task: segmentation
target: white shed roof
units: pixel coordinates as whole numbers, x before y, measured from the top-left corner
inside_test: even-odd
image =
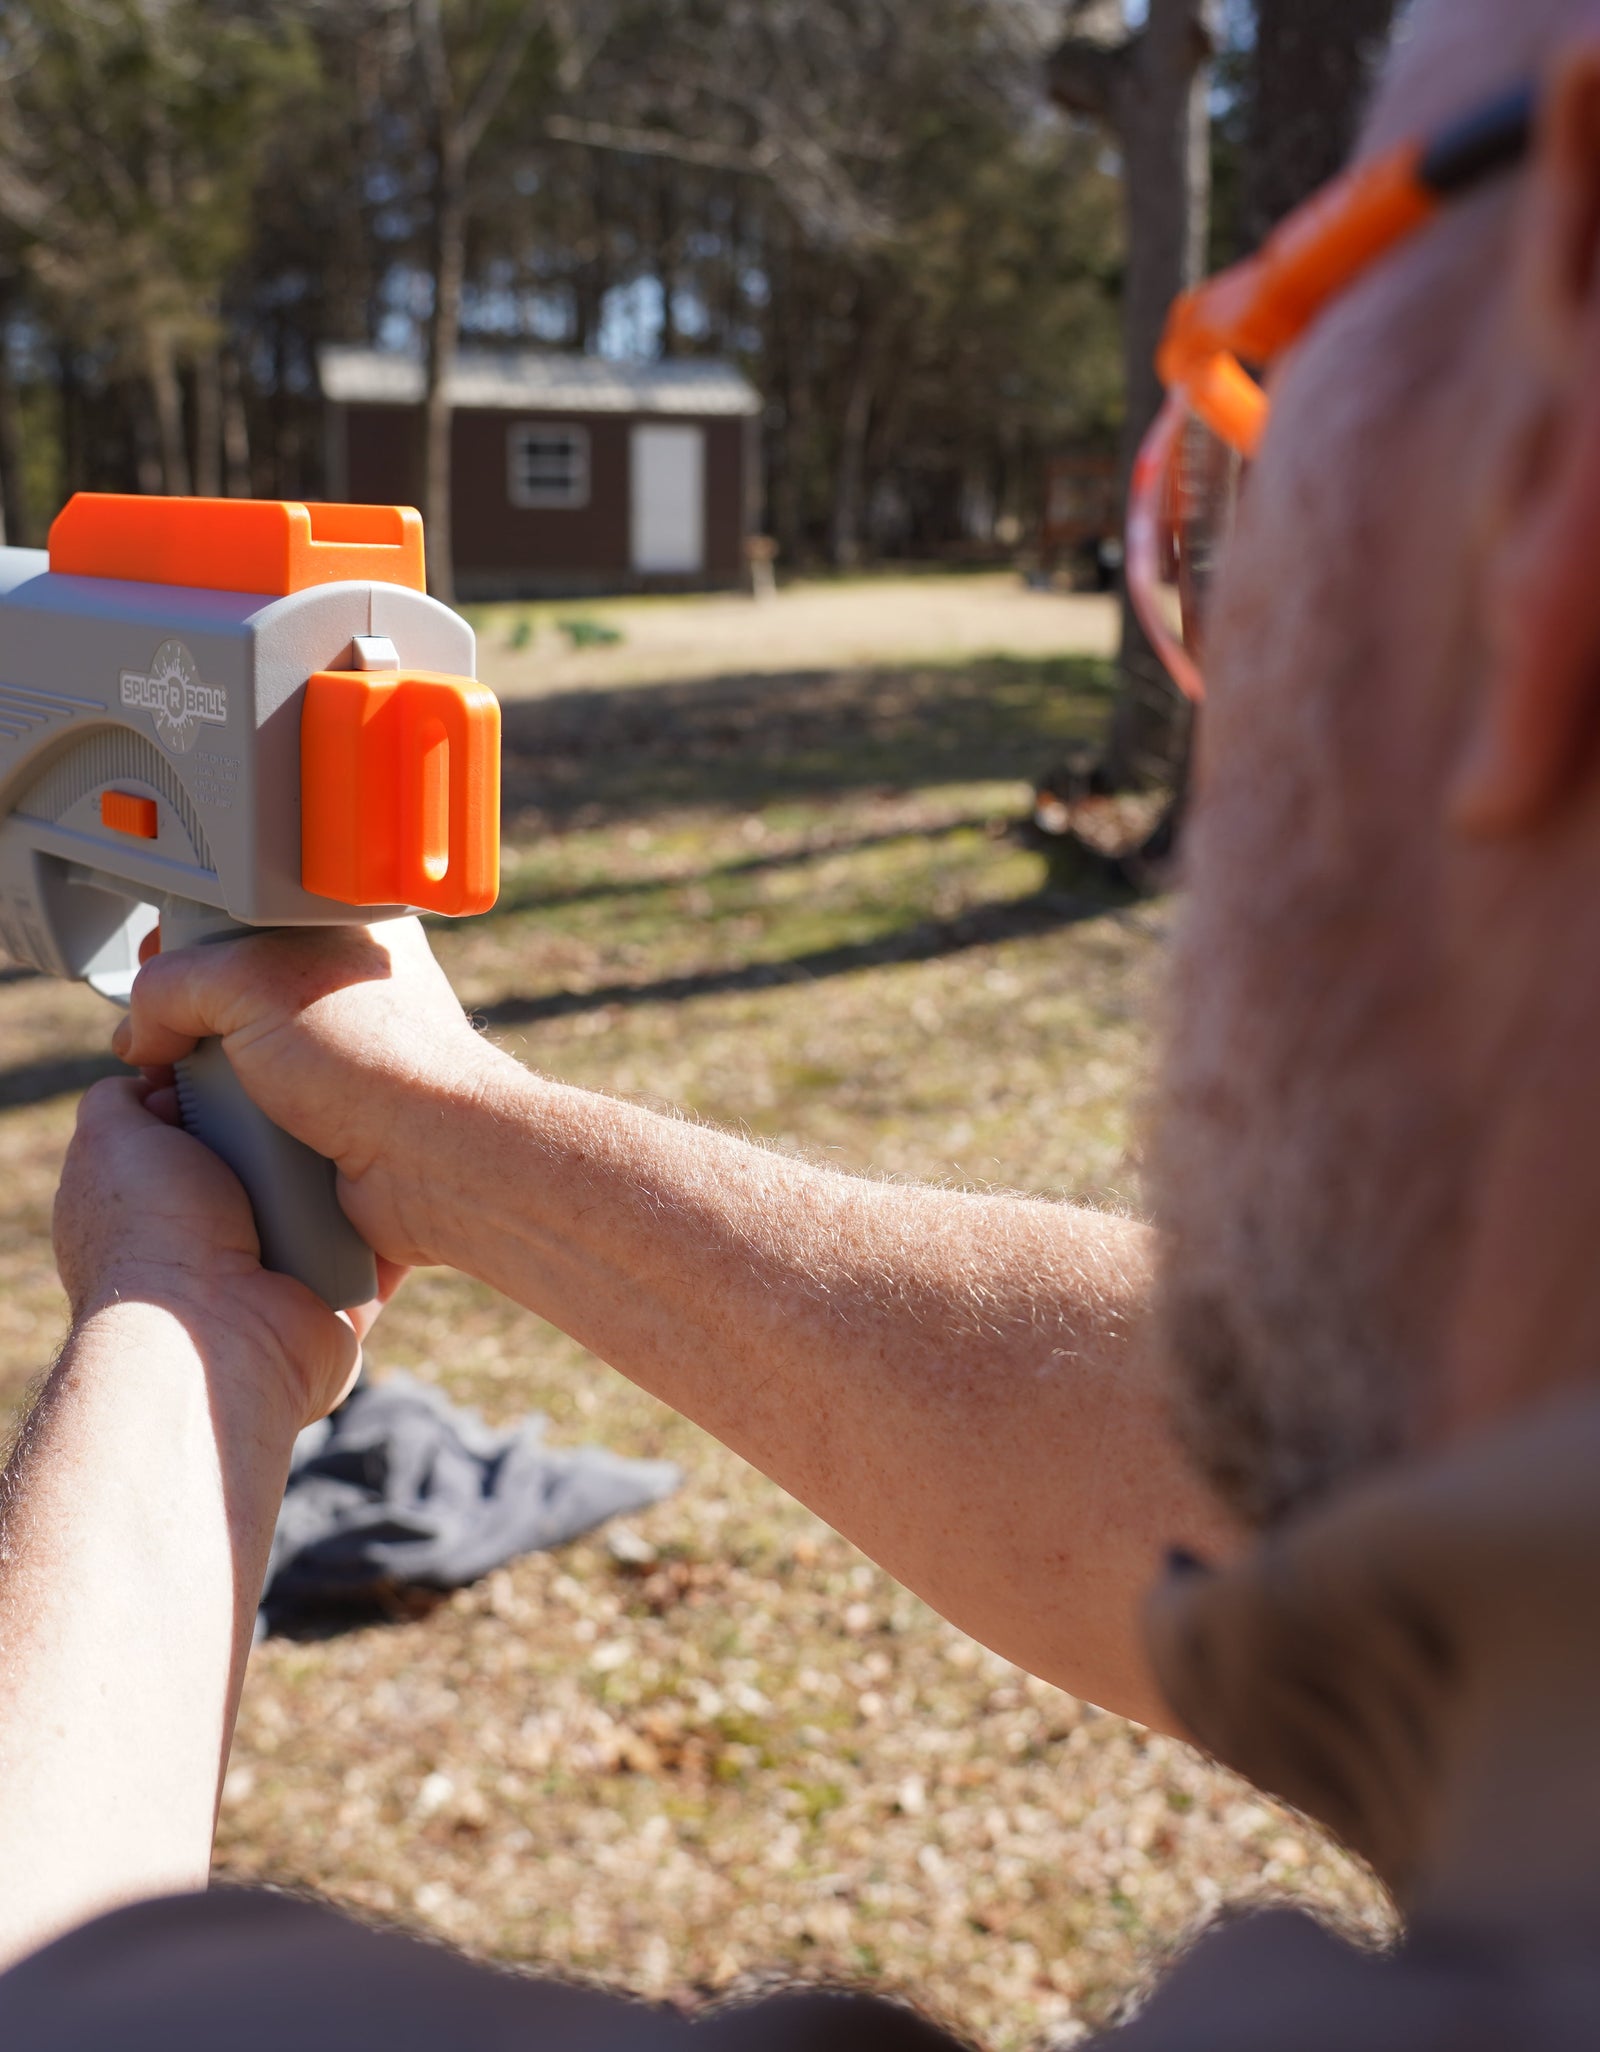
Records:
[[[729,363],[703,359],[677,359],[646,363],[628,363],[553,351],[462,350],[448,386],[452,405],[463,408],[587,412],[748,415],[760,412],[760,397],[741,373]],[[398,352],[348,345],[325,345],[318,353],[323,396],[335,403],[419,404],[425,391],[422,363]]]

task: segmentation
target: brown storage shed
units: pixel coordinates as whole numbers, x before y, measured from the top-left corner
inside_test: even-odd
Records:
[[[549,351],[462,351],[453,378],[452,512],[455,590],[464,600],[627,590],[738,588],[747,580],[746,540],[753,524],[758,396],[740,372],[725,363],[692,358],[637,365]],[[393,352],[331,344],[320,351],[319,364],[327,417],[329,497],[353,502],[418,504],[423,374],[419,362]]]

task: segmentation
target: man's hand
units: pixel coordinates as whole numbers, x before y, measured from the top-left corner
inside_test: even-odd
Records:
[[[359,1341],[398,1282],[400,1273],[386,1263],[378,1301],[344,1318],[335,1316],[298,1282],[263,1270],[249,1202],[233,1173],[209,1150],[176,1128],[174,1094],[145,1080],[103,1081],[85,1094],[56,1200],[54,1234],[57,1261],[77,1327],[114,1304],[156,1304],[178,1316],[202,1345],[210,1332],[225,1332],[234,1345],[242,1343],[287,1398],[297,1428],[329,1411],[344,1395],[360,1365]]]
[[[161,1073],[203,1037],[218,1036],[243,1084],[269,1117],[338,1165],[340,1202],[381,1257],[408,1263],[436,1259],[424,1198],[429,1178],[417,1158],[418,1137],[437,1127],[452,1091],[491,1055],[466,1020],[415,919],[362,928],[303,929],[187,949],[150,960],[135,983],[130,1011],[113,1038],[116,1051],[128,1063]]]

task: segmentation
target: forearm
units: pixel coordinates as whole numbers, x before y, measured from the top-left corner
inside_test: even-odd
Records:
[[[1163,1722],[1138,1643],[1137,1608],[1167,1542],[1223,1553],[1234,1535],[1171,1441],[1148,1325],[1149,1238],[1136,1223],[1057,1204],[890,1185],[829,1173],[719,1133],[538,1079],[498,1056],[481,1065],[471,1090],[428,1112],[439,1132],[418,1148],[428,1167],[430,1232],[446,1258],[538,1311],[762,1468],[956,1622],[1029,1668],[1110,1707]]]
[[[0,1966],[114,1903],[206,1882],[220,1773],[226,1760],[261,1582],[295,1428],[288,1407],[255,1375],[243,1341],[197,1343],[198,1322],[151,1302],[116,1302],[76,1326],[0,1482]]]

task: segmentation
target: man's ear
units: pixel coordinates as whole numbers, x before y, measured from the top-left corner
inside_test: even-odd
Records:
[[[1587,45],[1565,55],[1548,81],[1517,228],[1517,333],[1526,350],[1531,396],[1506,450],[1497,518],[1486,555],[1489,672],[1452,793],[1454,822],[1463,832],[1494,837],[1538,830],[1600,765],[1600,45]]]

